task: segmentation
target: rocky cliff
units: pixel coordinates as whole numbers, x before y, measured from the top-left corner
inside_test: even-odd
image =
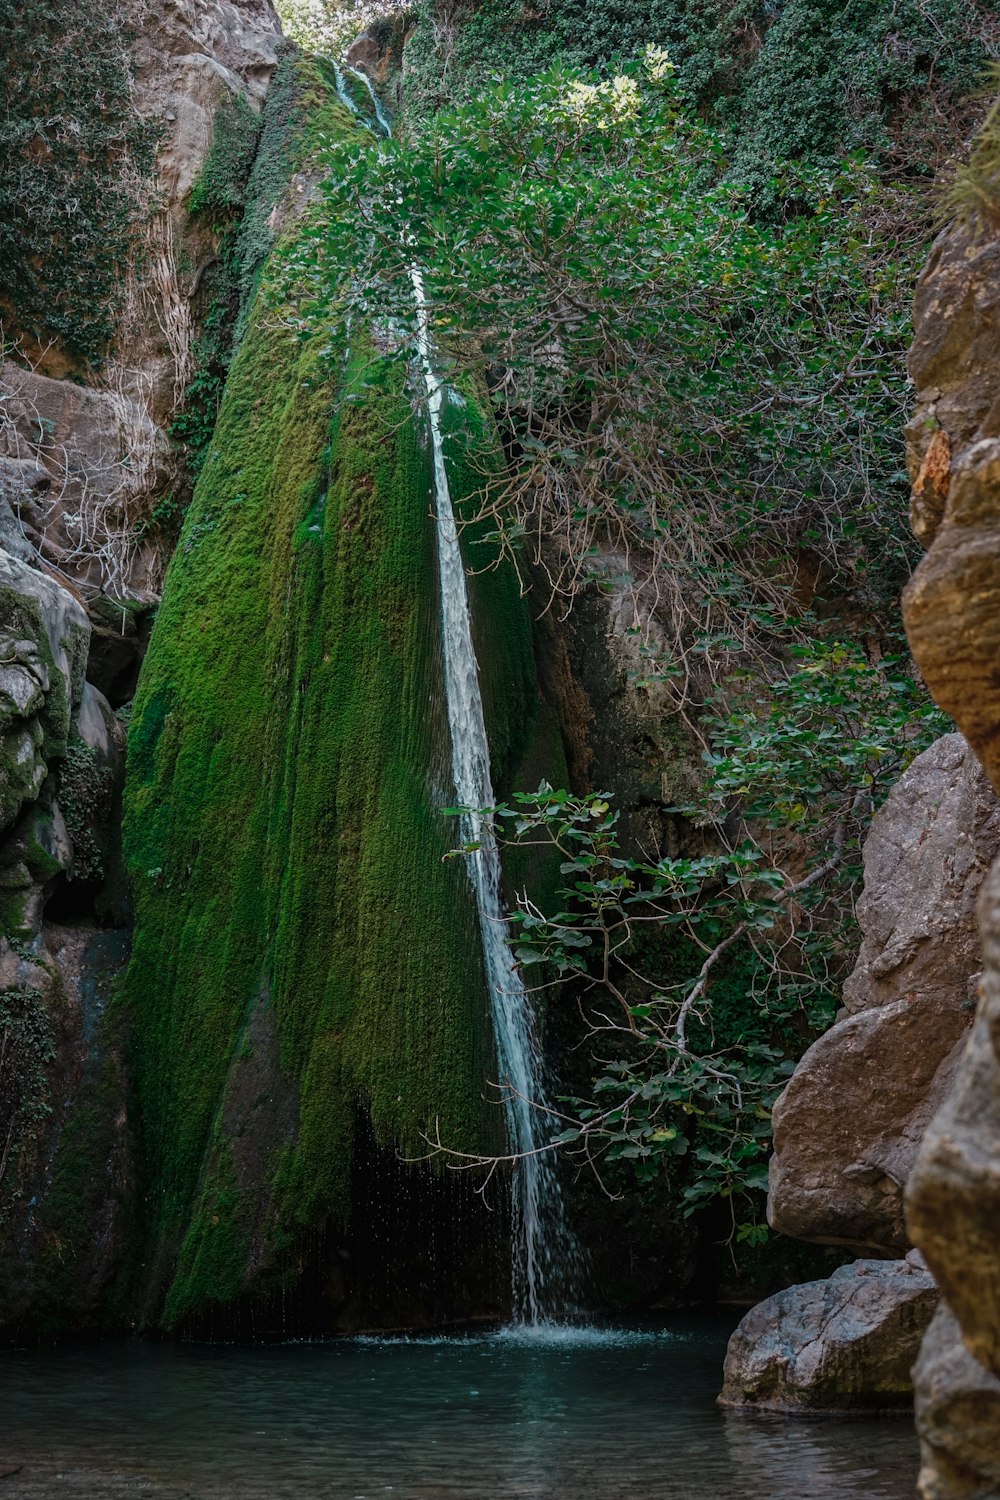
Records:
[[[0,53],[5,93],[14,103],[6,128],[10,149],[27,153],[33,170],[3,175],[0,200],[9,221],[35,215],[47,229],[38,244],[0,241],[0,352],[10,356],[0,364],[0,533],[8,544],[75,588],[87,606],[106,661],[98,665],[103,687],[130,697],[142,643],[137,624],[157,598],[171,543],[158,520],[185,501],[185,459],[170,430],[189,402],[189,388],[198,371],[198,347],[221,249],[217,229],[198,208],[194,190],[209,162],[220,116],[237,110],[252,158],[259,110],[276,63],[281,28],[269,0],[159,0],[142,8],[123,0],[103,6],[48,0],[13,17]],[[77,188],[89,172],[95,177],[94,203]],[[33,250],[40,255],[28,280],[23,270]],[[69,265],[77,280],[63,285]],[[56,218],[52,199],[65,205]],[[113,629],[123,643],[114,652]]]
[[[916,761],[875,822],[865,856],[864,945],[837,1024],[807,1052],[776,1110],[770,1212],[776,1225],[798,1235],[897,1254],[911,1238],[923,1254],[944,1297],[924,1337],[914,1372],[923,1500],[987,1500],[1000,1492],[1000,869],[982,877],[998,846],[995,790],[1000,784],[1000,641],[1000,436],[996,349],[1000,310],[1000,245],[990,216],[943,233],[917,288],[911,368],[918,404],[908,430],[913,530],[928,551],[903,599],[907,630],[916,659],[936,700],[954,716],[986,775],[953,735]],[[750,1314],[731,1345],[725,1400],[785,1406],[807,1403],[831,1388],[829,1370],[844,1369],[842,1317],[825,1364],[813,1349],[809,1308],[831,1306],[833,1284],[797,1288]],[[875,1339],[874,1324],[898,1326],[893,1262],[887,1262],[878,1316],[853,1327],[854,1347],[862,1367]],[[884,1349],[869,1364],[876,1383]],[[910,1319],[911,1349],[921,1323]]]
[[[740,1324],[728,1354],[722,1403],[783,1408],[905,1404],[911,1397],[909,1370],[937,1302],[937,1292],[904,1222],[904,1194],[926,1126],[952,1089],[969,1036],[983,961],[974,911],[985,876],[1000,847],[1000,805],[987,777],[960,734],[941,738],[913,762],[873,821],[864,852],[865,885],[858,911],[863,941],[836,1023],[806,1051],[774,1109],[774,1154],[771,1161],[768,1215],[773,1226],[791,1236],[878,1256],[837,1272],[828,1280],[791,1288],[760,1305]]]
[[[910,1243],[904,1219],[903,1194],[926,1125],[949,1091],[971,1022],[982,961],[974,909],[983,879],[1000,846],[1000,807],[984,772],[960,735],[943,738],[914,761],[874,819],[864,852],[864,892],[857,909],[863,940],[855,968],[845,986],[843,1008],[834,1025],[807,1050],[774,1110],[774,1140],[768,1210],[773,1227],[794,1237],[885,1255],[904,1254]]]
[[[109,1289],[127,1244],[123,1216],[131,1185],[132,1151],[126,1122],[121,1029],[108,1003],[128,952],[129,903],[121,864],[120,825],[126,727],[112,709],[131,698],[171,538],[155,523],[155,506],[184,485],[185,456],[171,432],[197,365],[196,343],[207,309],[203,290],[222,249],[218,228],[197,213],[193,190],[217,147],[219,114],[241,109],[251,154],[279,40],[277,17],[267,0],[237,4],[166,0],[141,8],[48,0],[7,17],[0,55],[6,105],[5,142],[23,157],[18,171],[0,170],[5,221],[26,224],[27,240],[0,235],[0,302],[6,359],[0,367],[0,1094],[0,1325],[51,1332],[113,1322]],[[117,253],[123,258],[109,278],[106,261]],[[79,192],[63,201],[67,183],[79,181]]]
[[[907,629],[917,659],[937,700],[951,712],[978,754],[995,786],[1000,785],[1000,685],[997,636],[1000,601],[1000,455],[998,418],[997,323],[1000,316],[1000,243],[990,222],[955,227],[940,238],[917,291],[911,372],[917,391],[917,411],[910,428],[915,530],[929,550],[904,598]],[[907,1191],[908,1225],[944,1293],[944,1304],[927,1335],[916,1370],[918,1424],[924,1449],[920,1491],[926,1500],[951,1500],[1000,1493],[1000,947],[1000,872],[995,866],[979,899],[984,964],[978,1011],[949,1096],[928,1128]]]

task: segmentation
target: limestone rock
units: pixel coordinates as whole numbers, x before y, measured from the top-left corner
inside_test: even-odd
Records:
[[[1000,239],[971,237],[960,228],[952,228],[939,237],[917,286],[914,304],[914,337],[908,356],[908,370],[916,391],[916,408],[907,429],[911,475],[916,478],[937,432],[947,432],[950,446],[959,452],[979,437],[1000,435],[1000,402],[997,384],[997,349],[1000,338]]]
[[[11,520],[6,523],[19,557],[53,567],[88,597],[98,597],[103,587],[148,599],[157,596],[161,566],[153,541],[139,542],[134,538],[134,516],[145,495],[165,487],[169,473],[170,447],[167,435],[156,426],[144,404],[119,393],[92,389],[39,375],[9,361],[0,363],[0,389],[4,418],[0,428],[0,492]]]
[[[1000,1493],[1000,1379],[986,1371],[966,1348],[957,1321],[944,1303],[932,1321],[923,1342],[914,1373],[923,1461],[919,1487],[924,1500],[991,1500]]]
[[[960,734],[943,737],[913,762],[874,820],[864,851],[865,885],[858,912],[864,938],[855,969],[846,984],[841,1017],[805,1054],[773,1111],[774,1141],[768,1210],[772,1226],[793,1237],[870,1251],[902,1253],[908,1244],[902,1196],[924,1129],[948,1091],[971,1021],[980,957],[974,900],[1000,841],[1000,805],[982,770]]]
[[[82,700],[89,628],[84,609],[72,595],[52,579],[0,549],[0,832],[11,824],[23,806],[39,795],[49,761],[65,752],[72,719]]]
[[[910,644],[935,700],[953,716],[981,760],[995,785],[1000,784],[1000,697],[997,693],[996,664],[1000,647],[1000,437],[980,438],[955,459],[943,518],[931,546],[904,594],[904,611]]]
[[[980,906],[985,962],[982,1002],[950,1095],[927,1131],[908,1191],[909,1224],[915,1240],[921,1245],[960,1324],[970,1352],[995,1375],[1000,1376],[1000,864],[984,886]]]
[[[916,528],[929,550],[903,598],[907,629],[915,657],[937,701],[949,710],[981,759],[995,787],[1000,787],[1000,367],[1000,236],[986,232],[974,237],[958,225],[941,236],[918,289],[911,370],[917,389],[917,412],[908,430]],[[979,908],[984,964],[980,1007],[950,1095],[928,1128],[907,1191],[908,1226],[940,1283],[949,1311],[934,1323],[917,1370],[917,1411],[924,1461],[919,1487],[925,1500],[989,1499],[1000,1494],[1000,1404],[997,1378],[1000,1374],[1000,870],[995,867],[983,889]]]
[[[134,104],[137,114],[155,121],[160,133],[154,181],[141,217],[144,240],[134,259],[142,284],[128,284],[113,346],[102,369],[74,380],[53,378],[8,361],[0,369],[0,543],[27,561],[38,555],[91,598],[156,600],[164,567],[161,544],[141,529],[155,497],[168,493],[179,481],[167,431],[194,373],[194,346],[209,303],[199,296],[201,269],[218,260],[219,241],[211,225],[190,212],[190,194],[209,157],[216,114],[222,102],[238,96],[259,110],[276,64],[281,25],[270,0],[150,0],[143,4],[134,50]],[[66,364],[55,346],[33,356],[59,375]]]
[[[908,1405],[912,1395],[910,1368],[939,1299],[934,1281],[917,1251],[898,1261],[859,1260],[836,1271],[830,1278],[789,1288],[760,1303],[745,1316],[729,1341],[720,1405],[782,1411],[889,1408]]]

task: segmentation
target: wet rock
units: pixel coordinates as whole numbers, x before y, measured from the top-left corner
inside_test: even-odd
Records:
[[[719,1405],[782,1411],[857,1409],[888,1409],[907,1405],[913,1396],[910,1371],[921,1340],[938,1303],[938,1291],[919,1253],[912,1252],[899,1261],[859,1260],[836,1271],[830,1278],[789,1288],[759,1304],[746,1315],[730,1339]]]
[[[855,969],[844,987],[844,1008],[835,1024],[807,1050],[775,1108],[768,1215],[773,1227],[793,1237],[869,1251],[902,1253],[909,1243],[902,1197],[924,1130],[949,1089],[971,1023],[981,959],[975,912],[976,895],[1000,843],[1000,805],[983,771],[960,734],[943,737],[913,762],[874,820],[864,851],[865,885],[858,912],[864,938]]]
[[[0,1183],[0,1337],[108,1329],[107,1292],[123,1255],[131,1154],[124,1109],[126,1090],[120,1040],[107,1016],[107,1004],[128,953],[128,934],[80,923],[67,928],[47,921],[33,939],[12,944],[0,936],[0,1032],[8,1044],[0,1054],[0,1127],[8,1147],[5,1172]]]

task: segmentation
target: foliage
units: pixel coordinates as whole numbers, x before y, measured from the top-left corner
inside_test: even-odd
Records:
[[[847,591],[869,608],[894,595],[910,564],[901,440],[905,396],[898,375],[908,335],[908,303],[916,246],[873,238],[866,221],[875,183],[861,166],[786,175],[780,189],[798,210],[781,224],[755,222],[747,194],[727,181],[721,141],[678,111],[675,83],[649,56],[609,79],[556,72],[525,85],[496,87],[459,109],[441,114],[412,140],[389,141],[374,162],[333,141],[326,156],[325,221],[304,243],[292,272],[314,288],[302,321],[375,316],[407,332],[397,357],[411,356],[415,332],[410,266],[421,264],[442,366],[490,380],[512,465],[506,480],[488,485],[484,509],[509,556],[528,556],[546,571],[551,593],[568,600],[591,579],[655,590],[681,700],[690,676],[692,646],[721,669],[728,649],[765,635],[801,607],[801,578],[830,598]]]
[[[625,0],[612,7],[587,5],[583,0],[552,0],[544,6],[525,7],[520,0],[427,0],[418,7],[419,24],[407,50],[407,104],[418,115],[473,97],[498,77],[521,81],[556,64],[587,68],[638,55],[647,42],[667,47],[677,63],[684,102],[724,128],[732,145],[735,175],[764,184],[790,160],[830,167],[856,151],[878,158],[887,169],[923,175],[960,143],[964,116],[959,104],[982,61],[1000,47],[996,10],[982,0],[789,0]]]
[[[221,227],[227,227],[245,208],[247,183],[254,164],[261,123],[260,118],[243,93],[224,98],[213,119],[213,133],[208,156],[187,200],[190,213],[207,215]]]
[[[961,148],[967,115],[960,105],[987,56],[1000,48],[1000,26],[994,6],[971,0],[791,0],[778,8],[734,101],[723,113],[736,142],[732,169],[742,179],[764,184],[781,162],[798,160],[830,165],[853,153],[863,153],[888,172],[930,176],[948,155]]]
[[[34,1138],[49,1112],[46,1068],[55,1059],[55,1046],[50,1022],[40,992],[31,988],[10,987],[0,990],[0,1193],[0,1224],[17,1187],[11,1170],[24,1146]]]
[[[132,256],[138,223],[147,203],[156,127],[139,118],[133,106],[129,6],[93,0],[33,0],[30,5],[4,0],[0,5],[0,80],[6,108],[0,125],[0,295],[15,326],[44,346],[55,338],[70,357],[91,366],[99,361],[113,335],[124,282],[123,271]]]
[[[413,9],[410,0],[345,0],[345,4],[332,0],[278,0],[277,6],[286,34],[303,48],[335,58],[340,56],[357,36],[366,29],[380,29]]]
[[[545,785],[493,810],[502,843],[553,845],[561,855],[561,909],[551,912],[523,898],[513,918],[515,956],[528,973],[542,971],[583,996],[592,1036],[602,1055],[591,1098],[564,1100],[565,1128],[554,1141],[596,1163],[631,1162],[641,1183],[649,1182],[690,1151],[697,1165],[684,1191],[689,1213],[717,1195],[731,1200],[738,1237],[759,1239],[751,1194],[765,1187],[770,1107],[804,1044],[831,1021],[838,987],[856,944],[853,909],[862,841],[871,816],[906,765],[947,726],[895,659],[872,665],[857,648],[830,643],[801,649],[766,685],[752,677],[743,706],[710,720],[709,778],[700,805],[682,810],[713,829],[710,853],[635,859],[622,850],[608,794],[577,796]]]
[[[58,799],[73,846],[73,880],[93,881],[102,879],[106,872],[106,852],[99,841],[97,830],[107,827],[111,814],[115,775],[110,765],[103,763],[99,752],[74,733],[70,736],[65,753],[58,765]]]
[[[991,106],[973,145],[968,161],[957,169],[941,193],[938,216],[943,223],[956,218],[975,233],[996,226],[1000,220],[1000,96]],[[996,94],[1000,88],[1000,63],[995,63],[987,72],[984,87],[984,93]]]

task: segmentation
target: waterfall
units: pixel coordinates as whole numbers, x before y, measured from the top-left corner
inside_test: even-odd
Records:
[[[503,900],[500,852],[488,810],[495,802],[477,661],[473,645],[467,585],[445,462],[441,419],[448,390],[435,370],[428,302],[422,272],[415,266],[411,274],[417,318],[417,345],[425,388],[432,449],[444,670],[453,777],[458,804],[473,810],[462,815],[462,841],[477,846],[466,862],[476,900],[508,1138],[514,1162],[512,1279],[515,1320],[529,1327],[542,1327],[570,1309],[582,1258],[568,1224],[549,1142],[556,1120],[546,1109],[543,1065],[534,1028],[531,1001],[513,961],[508,941],[509,926]],[[392,126],[367,75],[351,68],[372,99],[377,129],[388,136]],[[364,119],[338,67],[337,84],[341,99],[359,119]]]

